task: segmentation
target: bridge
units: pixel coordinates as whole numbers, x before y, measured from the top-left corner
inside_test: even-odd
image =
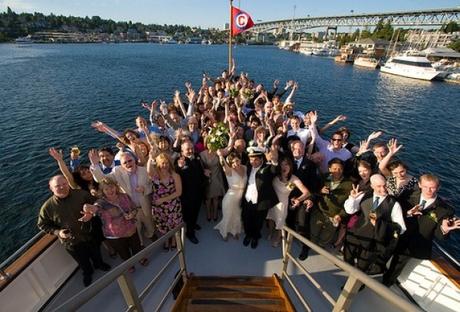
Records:
[[[453,21],[460,23],[460,7],[458,8],[436,9],[405,12],[396,12],[365,14],[357,14],[338,16],[314,17],[300,18],[263,22],[255,24],[251,31],[256,33],[267,32],[279,32],[286,30],[293,32],[301,32],[307,29],[323,27],[331,28],[344,27],[369,27],[376,26],[379,21],[383,21],[383,23],[390,22],[392,26],[409,27],[434,26],[440,26],[446,23]]]

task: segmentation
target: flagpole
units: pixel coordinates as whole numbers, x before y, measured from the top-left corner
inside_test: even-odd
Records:
[[[230,73],[232,66],[232,35],[233,23],[233,19],[232,12],[233,6],[232,4],[233,0],[229,0],[230,2],[230,19],[229,30],[228,49],[228,72]]]

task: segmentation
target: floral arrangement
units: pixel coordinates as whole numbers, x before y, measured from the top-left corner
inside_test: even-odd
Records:
[[[229,94],[231,98],[235,98],[238,97],[239,93],[239,90],[235,89],[237,88],[232,88],[229,90]]]
[[[435,212],[433,210],[431,213],[430,211],[429,218],[432,219],[435,223],[439,222],[437,220],[437,216]]]
[[[252,99],[254,96],[254,91],[252,89],[246,88],[245,88],[242,93],[244,98],[247,99]]]
[[[211,129],[207,137],[207,144],[212,151],[216,151],[223,148],[227,147],[229,140],[229,130],[225,124],[221,122],[214,127],[212,128]]]

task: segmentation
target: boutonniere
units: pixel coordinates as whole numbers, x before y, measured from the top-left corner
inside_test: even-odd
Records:
[[[437,216],[435,212],[433,210],[432,213],[431,211],[429,215],[428,215],[430,219],[432,219],[436,224],[437,222]]]
[[[201,159],[200,156],[197,156],[196,159],[199,160]]]
[[[303,165],[300,167],[304,170],[307,168],[305,167],[307,166]]]

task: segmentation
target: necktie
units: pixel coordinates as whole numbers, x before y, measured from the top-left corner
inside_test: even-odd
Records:
[[[377,208],[379,204],[379,197],[376,197],[374,200],[372,208],[372,211],[375,211]]]
[[[420,209],[423,210],[424,209],[426,204],[426,200],[421,200],[420,205]]]
[[[299,169],[301,164],[301,159],[300,159],[296,161],[297,163],[297,169]]]

